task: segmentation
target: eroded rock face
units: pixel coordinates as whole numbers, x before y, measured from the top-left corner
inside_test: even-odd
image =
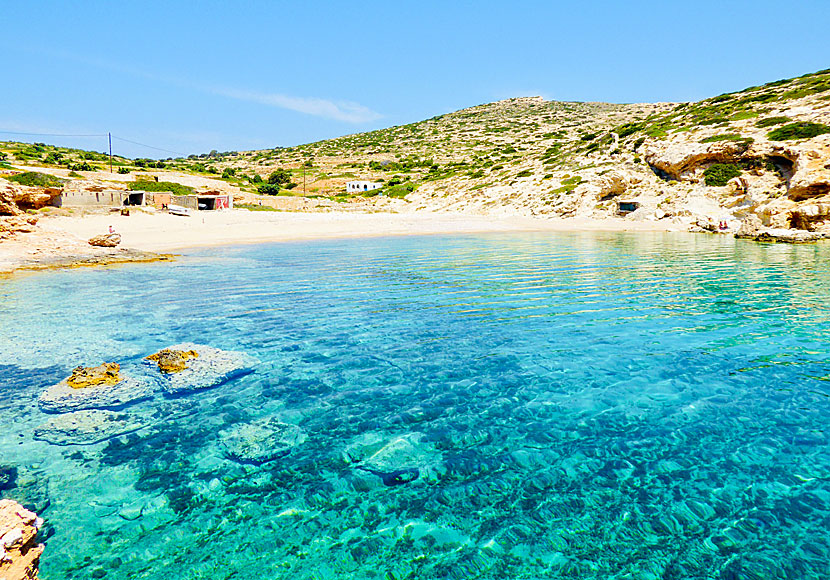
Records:
[[[6,216],[0,217],[0,240],[8,239],[22,233],[30,233],[36,231],[36,226],[38,219],[36,216],[31,216],[22,215],[18,216]]]
[[[121,243],[121,235],[117,233],[107,233],[109,234],[104,234],[90,238],[88,242],[90,245],[102,247],[114,247]]]
[[[105,385],[114,385],[121,381],[120,366],[118,363],[104,363],[96,367],[87,367],[79,366],[75,368],[70,376],[66,379],[66,383],[70,388],[78,389],[92,386]]]
[[[23,210],[30,209],[39,209],[51,204],[52,200],[61,194],[62,189],[56,188],[18,187],[14,193],[14,201],[18,208]]]
[[[190,359],[197,358],[200,354],[194,350],[177,350],[170,348],[166,348],[145,358],[145,360],[156,362],[159,368],[162,373],[174,373],[183,371],[188,367],[187,362]]]
[[[25,509],[15,501],[4,499],[0,501],[0,577],[4,580],[37,580],[39,560],[45,546],[36,542],[37,530],[43,522],[33,513]]]

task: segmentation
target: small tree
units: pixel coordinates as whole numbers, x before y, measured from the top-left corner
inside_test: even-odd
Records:
[[[268,176],[267,183],[274,185],[279,185],[286,184],[290,182],[290,172],[284,169],[280,168],[273,172]]]

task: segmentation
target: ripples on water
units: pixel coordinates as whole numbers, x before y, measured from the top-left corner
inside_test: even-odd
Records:
[[[420,237],[289,244],[200,251],[173,265],[145,265],[24,275],[1,282],[0,310],[2,370],[0,464],[17,467],[17,478],[2,494],[37,508],[48,521],[43,578],[171,578],[287,578],[826,578],[830,572],[830,471],[827,321],[830,303],[830,254],[825,246],[765,246],[714,236],[643,234],[526,234],[459,237]],[[123,409],[146,424],[136,433],[91,446],[56,446],[32,439],[32,429],[45,419],[35,403],[44,386],[59,381],[77,364],[131,363],[163,346],[186,341],[246,351],[263,361],[255,373],[208,391],[174,399],[159,398]],[[268,416],[299,426],[308,437],[286,457],[260,465],[240,464],[222,455],[217,440],[223,429]],[[418,468],[418,479],[395,486],[352,463],[356,452],[367,456],[389,442],[385,467]]]

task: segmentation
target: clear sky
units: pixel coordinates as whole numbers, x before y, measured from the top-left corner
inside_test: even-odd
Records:
[[[208,1],[76,2],[0,0],[0,131],[83,134],[105,133],[182,154],[286,146],[416,121],[462,108],[515,96],[542,95],[545,99],[622,102],[694,100],[830,67],[830,0],[757,0],[499,1],[374,1],[352,2]],[[0,139],[38,141],[104,150],[107,141],[99,137],[39,137],[0,133]],[[114,139],[114,152],[130,156],[163,157],[176,155]]]

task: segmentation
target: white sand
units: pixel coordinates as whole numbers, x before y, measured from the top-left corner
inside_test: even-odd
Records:
[[[39,222],[42,229],[52,232],[69,234],[84,240],[107,231],[110,224],[122,235],[121,247],[148,251],[165,252],[192,247],[327,238],[452,233],[523,231],[661,231],[686,229],[668,222],[631,221],[620,218],[593,220],[583,218],[555,219],[512,217],[496,218],[484,216],[420,212],[410,213],[372,213],[338,212],[305,213],[283,212],[253,212],[245,210],[229,210],[212,212],[196,212],[190,217],[175,216],[164,213],[153,214],[135,211],[129,217],[116,214],[45,218]]]

